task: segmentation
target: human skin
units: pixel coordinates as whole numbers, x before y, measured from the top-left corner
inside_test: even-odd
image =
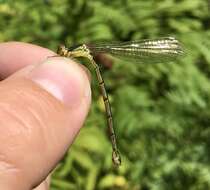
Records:
[[[90,80],[86,69],[78,64],[69,59],[58,57],[53,57],[55,53],[47,49],[37,46],[25,43],[16,42],[0,43],[0,75],[1,79],[0,86],[0,173],[0,189],[9,190],[31,190],[35,187],[35,190],[45,190],[49,189],[49,182],[47,177],[65,153],[78,133],[83,124],[88,113],[91,100]]]

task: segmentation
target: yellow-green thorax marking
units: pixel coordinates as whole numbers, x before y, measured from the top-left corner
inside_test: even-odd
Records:
[[[92,56],[90,51],[85,44],[84,44],[72,50],[70,50],[63,45],[59,46],[57,52],[60,56],[68,57],[70,58],[83,57],[88,59],[93,67],[94,67],[96,74],[103,99],[105,107],[107,117],[107,121],[110,134],[110,137],[112,145],[113,152],[112,153],[112,159],[114,164],[118,166],[121,164],[121,160],[119,152],[117,147],[116,138],[113,126],[113,120],[111,108],[106,90],[104,80],[103,80],[99,66],[97,65]]]

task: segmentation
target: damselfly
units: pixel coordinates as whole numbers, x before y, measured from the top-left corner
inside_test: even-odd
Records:
[[[163,38],[155,39],[150,39],[135,41],[124,42],[104,43],[94,44],[90,45],[88,44],[84,44],[74,47],[67,48],[63,45],[59,46],[57,52],[61,56],[72,58],[83,57],[88,59],[95,70],[101,92],[104,102],[107,117],[107,121],[110,134],[110,138],[111,140],[113,153],[112,154],[112,160],[115,165],[121,165],[121,159],[120,154],[117,147],[116,138],[113,126],[113,120],[111,108],[106,90],[104,81],[102,77],[100,69],[98,65],[93,58],[93,54],[100,53],[107,53],[115,56],[137,61],[137,62],[148,63],[153,63],[174,61],[176,57],[180,57],[183,53],[183,49],[178,40],[173,37],[167,37]]]

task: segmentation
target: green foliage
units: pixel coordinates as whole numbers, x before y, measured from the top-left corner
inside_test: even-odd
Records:
[[[170,35],[175,36],[183,43],[186,50],[186,56],[174,63],[150,65],[140,64],[118,60],[114,60],[114,65],[110,68],[103,68],[104,77],[110,94],[119,146],[123,157],[122,166],[118,169],[113,168],[111,161],[111,146],[106,131],[106,123],[104,119],[104,110],[100,95],[96,89],[97,85],[93,81],[93,104],[87,121],[79,136],[64,159],[57,168],[52,178],[52,189],[67,190],[81,189],[86,190],[105,190],[109,189],[130,190],[162,190],[166,189],[177,190],[199,190],[210,189],[210,153],[209,149],[210,143],[210,65],[210,18],[208,0],[114,0],[110,1],[102,0],[45,0],[29,1],[25,0],[9,1],[0,1],[0,41],[9,41],[13,40],[29,42],[56,50],[58,44],[63,43],[72,44],[102,40],[115,40],[125,41],[144,38],[150,38]]]

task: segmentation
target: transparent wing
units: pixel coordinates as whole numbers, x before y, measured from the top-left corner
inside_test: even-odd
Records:
[[[87,45],[87,46],[91,52],[96,53],[107,53],[113,55],[113,56],[128,60],[135,60],[136,62],[151,63],[165,62],[172,61],[177,58],[184,54],[183,48],[182,47],[178,40],[173,37],[164,37],[166,38],[140,40],[138,41],[121,42],[109,43],[103,43],[91,45]]]

